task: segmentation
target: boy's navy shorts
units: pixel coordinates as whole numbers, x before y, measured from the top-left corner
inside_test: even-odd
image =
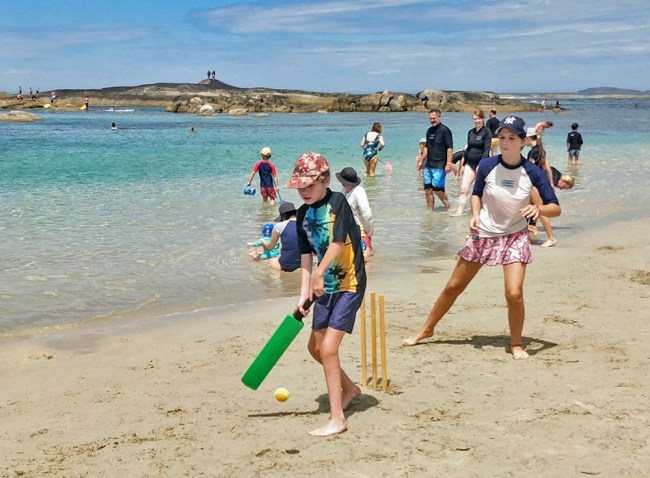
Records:
[[[312,328],[315,330],[321,330],[329,327],[349,333],[353,331],[356,315],[359,309],[365,293],[365,287],[363,291],[357,292],[340,292],[332,294],[324,294],[317,298],[313,310],[313,321]]]

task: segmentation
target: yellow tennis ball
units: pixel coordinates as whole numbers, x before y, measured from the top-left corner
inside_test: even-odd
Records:
[[[275,393],[275,397],[277,401],[283,402],[289,399],[289,392],[286,388],[282,387],[276,389]]]

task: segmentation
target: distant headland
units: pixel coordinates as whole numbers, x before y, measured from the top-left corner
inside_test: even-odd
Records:
[[[381,112],[426,111],[431,108],[438,108],[443,111],[468,112],[478,108],[486,110],[494,108],[500,111],[516,112],[537,110],[536,105],[509,98],[503,98],[492,92],[477,92],[425,89],[415,94],[385,91],[367,94],[333,93],[324,93],[296,90],[281,90],[265,88],[242,88],[227,84],[216,79],[206,79],[196,83],[158,83],[135,86],[125,86],[96,89],[56,89],[56,101],[50,105],[50,92],[41,93],[36,100],[26,96],[22,99],[7,95],[0,95],[0,109],[30,109],[49,108],[65,110],[78,109],[84,105],[84,99],[88,97],[90,107],[99,106],[161,107],[172,113],[189,113],[207,115],[222,113],[237,115],[252,113],[318,113],[341,112]]]

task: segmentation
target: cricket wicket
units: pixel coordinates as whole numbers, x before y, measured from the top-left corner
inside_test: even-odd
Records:
[[[388,388],[387,368],[385,326],[384,303],[384,296],[379,294],[379,334],[381,366],[381,389],[386,392]],[[372,381],[372,388],[376,390],[378,388],[377,355],[377,318],[376,295],[374,292],[370,294],[371,332]],[[368,387],[367,367],[366,310],[366,301],[364,296],[361,306],[361,365],[362,381],[361,386]]]

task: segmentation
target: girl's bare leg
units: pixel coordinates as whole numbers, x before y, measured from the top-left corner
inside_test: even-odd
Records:
[[[410,346],[415,345],[424,339],[432,336],[436,325],[451,307],[457,298],[463,291],[482,267],[481,263],[468,262],[460,257],[451,276],[432,308],[427,319],[418,332],[414,335],[404,340],[403,345]]]
[[[526,264],[520,263],[513,263],[503,266],[504,275],[505,295],[508,307],[508,317],[510,332],[510,342],[513,359],[518,360],[528,359],[529,355],[523,348],[522,343],[522,334],[525,314],[525,310],[523,294],[523,284],[525,276]]]

